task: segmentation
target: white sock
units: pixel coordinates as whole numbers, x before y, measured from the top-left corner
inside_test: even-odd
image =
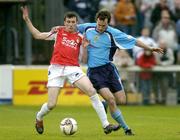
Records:
[[[90,99],[94,108],[96,111],[102,124],[103,128],[104,128],[109,125],[109,123],[107,119],[107,116],[104,109],[102,102],[100,100],[98,95],[96,94],[92,96],[91,95]]]
[[[43,120],[43,117],[47,114],[48,114],[50,110],[47,105],[47,103],[44,103],[41,108],[39,112],[38,112],[36,117],[38,121],[39,119],[39,121]]]

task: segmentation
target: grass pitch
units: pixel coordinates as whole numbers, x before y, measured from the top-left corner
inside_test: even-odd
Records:
[[[35,115],[40,107],[35,106],[18,106],[0,105],[0,140],[180,140],[180,106],[124,106],[120,107],[126,121],[136,134],[135,136],[125,136],[123,130],[121,129],[108,135],[105,135],[102,128],[99,120],[95,112],[92,107],[81,107],[73,106],[69,107],[65,106],[58,106],[49,114],[44,118],[45,132],[41,135],[37,134],[34,127]],[[60,121],[66,117],[72,117],[76,119],[78,123],[78,129],[77,133],[71,136],[66,136],[60,132],[59,125]],[[110,122],[115,123],[113,120],[108,111],[108,118]]]

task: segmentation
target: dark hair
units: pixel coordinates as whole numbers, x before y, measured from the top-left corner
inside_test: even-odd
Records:
[[[108,10],[104,9],[100,10],[96,15],[95,19],[97,22],[97,19],[103,20],[108,19],[108,23],[110,23],[111,19],[111,14]]]
[[[76,12],[71,11],[66,13],[65,12],[64,19],[65,22],[66,18],[71,18],[75,17],[77,20],[78,22],[78,16]]]

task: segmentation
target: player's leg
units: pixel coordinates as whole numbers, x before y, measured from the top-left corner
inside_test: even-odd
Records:
[[[50,87],[48,89],[48,102],[44,103],[41,108],[40,111],[39,110],[36,116],[36,123],[35,128],[36,126],[36,131],[40,134],[42,134],[44,131],[43,121],[43,117],[49,113],[56,105],[59,93],[60,88],[56,88]]]
[[[46,114],[56,106],[57,101],[59,93],[61,87],[63,87],[65,79],[65,77],[60,75],[61,72],[62,74],[62,72],[64,68],[65,67],[63,67],[56,65],[50,65],[48,71],[49,75],[48,73],[48,81],[47,85],[48,89],[48,101],[42,105],[41,109],[40,110],[37,114],[37,120],[40,120],[41,121]]]
[[[113,83],[114,87],[111,86],[111,90],[113,91],[113,94],[116,100],[116,105],[119,104],[125,104],[126,102],[126,97],[123,87],[122,83],[118,81],[119,82],[115,82]],[[130,128],[128,126],[123,116],[123,114],[122,114],[120,109],[118,107],[115,112],[111,112],[111,114],[112,118],[113,118],[119,123],[120,123],[125,132],[126,135],[134,135],[134,134]]]
[[[42,105],[41,109],[38,112],[36,116],[36,122],[35,126],[38,133],[41,134],[44,132],[43,121],[43,117],[46,115],[56,106],[59,93],[61,87],[63,87],[64,83],[64,78],[66,78],[59,75],[59,74],[63,72],[61,71],[65,68],[63,66],[62,68],[58,66],[50,65],[49,67],[48,84],[47,83],[48,91],[48,101]]]
[[[71,73],[67,76],[69,81],[69,82],[76,86],[77,87],[90,97],[90,99],[92,103],[93,108],[95,109],[100,119],[103,126],[104,127],[108,126],[109,124],[109,122],[108,122],[106,114],[102,104],[100,101],[99,96],[97,94],[95,89],[94,89],[92,84],[89,79],[79,67],[70,67],[69,70],[67,68],[67,73]]]
[[[109,89],[110,88],[102,88],[98,91],[99,93],[107,103],[108,103],[110,112],[114,112],[115,111],[117,107],[116,108],[116,103],[115,98]]]
[[[42,119],[43,121],[43,117],[47,114],[48,114],[50,110],[51,110],[56,106],[59,93],[60,89],[59,87],[49,87],[48,90],[48,101],[42,105],[41,109],[40,110],[37,114],[37,119],[41,121]]]
[[[114,95],[116,102],[117,105],[122,105],[126,104],[127,100],[126,95],[124,91],[125,90],[120,90],[122,91],[119,91],[115,93],[114,94]]]
[[[100,101],[99,97],[96,92],[96,91],[93,87],[89,79],[87,78],[89,77],[84,76],[78,80],[74,82],[74,85],[80,89],[86,94],[89,96],[93,107],[96,111],[100,119],[103,126],[104,127],[108,126],[109,124],[108,119],[107,121],[107,116],[103,107],[102,103]]]
[[[115,97],[117,102],[121,104],[125,104],[126,102],[126,97],[123,85],[120,78],[119,73],[116,67],[112,63],[113,70],[111,72],[112,77],[109,78],[110,82],[111,80],[113,81],[109,83],[110,86],[109,87],[111,92]],[[125,121],[120,109],[118,107],[115,112],[111,112],[111,116],[119,123],[120,123],[125,132],[126,135],[134,135],[134,134],[128,126]]]
[[[115,131],[119,129],[120,128],[119,125],[113,125],[109,124],[108,119],[107,121],[107,116],[104,109],[103,105],[100,100],[98,94],[97,95],[95,88],[94,90],[93,86],[90,81],[88,77],[86,76],[81,77],[79,80],[78,80],[74,82],[74,85],[81,89],[81,90],[89,96],[93,107],[97,113],[99,118],[100,118],[102,125],[104,129],[104,132],[107,134],[111,132],[111,131]]]
[[[123,86],[121,81],[117,70],[115,66],[111,65],[110,64],[106,70],[111,76],[106,76],[106,79],[104,79],[104,85],[99,85],[99,87],[101,87],[98,92],[101,94],[104,99],[108,102],[110,111],[112,118],[118,122],[124,130],[125,132],[125,134],[130,135],[129,131],[131,131],[127,124],[126,123],[120,109],[117,106],[117,101],[122,104],[126,103],[126,98]]]
[[[123,91],[125,90],[123,90],[119,91],[116,95],[116,93],[114,94],[115,100],[117,105],[121,105],[126,104],[127,101],[125,92]],[[102,102],[106,112],[107,113],[108,104],[104,99]],[[119,93],[120,93],[120,94],[119,95]]]
[[[107,102],[109,106],[110,111],[112,118],[118,122],[124,130],[126,135],[133,135],[133,134],[131,130],[125,121],[120,109],[118,108],[117,107],[115,98],[111,92],[108,88],[103,88],[99,90],[99,92],[101,95]],[[118,92],[114,94],[119,94],[123,91],[119,92]]]

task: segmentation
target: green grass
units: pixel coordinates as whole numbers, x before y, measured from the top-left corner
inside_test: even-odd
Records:
[[[134,131],[136,135],[132,137],[125,136],[123,130],[121,129],[108,135],[104,134],[99,120],[94,110],[90,107],[79,107],[75,106],[71,107],[59,106],[46,116],[44,120],[45,127],[45,131],[43,135],[38,135],[35,131],[34,127],[34,123],[36,111],[38,111],[40,107],[26,106],[12,106],[0,105],[0,140],[180,140],[180,106],[126,106],[122,106],[121,109],[124,116],[129,125]],[[78,123],[78,132],[74,135],[70,136],[66,136],[61,133],[59,127],[59,122],[65,117],[72,117],[76,119]],[[108,112],[109,121],[115,123],[112,119]]]

